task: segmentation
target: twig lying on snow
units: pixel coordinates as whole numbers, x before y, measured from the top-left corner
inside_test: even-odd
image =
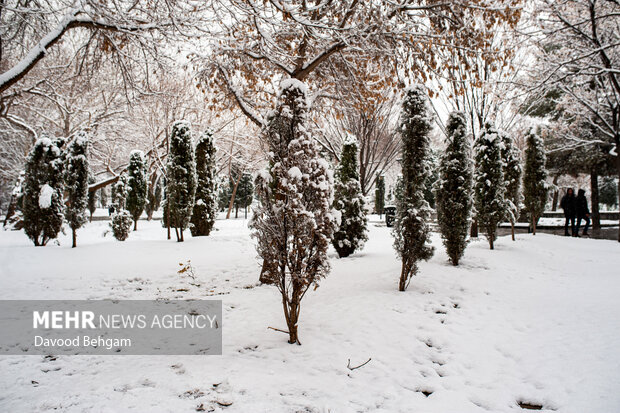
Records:
[[[272,327],[268,327],[268,329],[272,329],[272,330],[281,332],[287,334],[289,334],[289,332],[287,331]]]
[[[354,370],[362,367],[371,361],[371,359],[370,357],[367,361],[355,367],[351,367],[350,364],[350,359],[348,359],[347,369],[348,368],[350,370]]]

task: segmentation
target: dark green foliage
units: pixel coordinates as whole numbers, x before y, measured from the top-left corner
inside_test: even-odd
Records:
[[[505,188],[501,151],[502,145],[501,139],[496,130],[490,124],[486,124],[480,136],[475,143],[475,175],[474,194],[477,222],[489,241],[490,249],[494,249],[497,227],[506,215]]]
[[[252,204],[254,192],[254,187],[252,175],[248,173],[243,173],[239,182],[235,196],[235,200],[234,205],[236,210],[235,217],[239,216],[238,215],[238,209],[243,208],[245,212],[245,216],[247,219],[247,208]]]
[[[219,187],[218,194],[218,211],[224,211],[229,207],[230,196],[232,192],[232,188],[230,186],[230,181],[225,176],[221,176],[217,179],[219,180],[218,189]]]
[[[473,174],[470,139],[467,134],[465,115],[461,112],[452,112],[449,117],[447,124],[448,144],[439,165],[439,178],[437,182],[435,195],[436,203],[437,218],[444,245],[447,251],[448,256],[453,265],[458,265],[467,245],[467,237],[469,230],[472,206]]]
[[[375,213],[382,215],[385,205],[385,176],[377,174],[376,180],[375,197]]]
[[[137,230],[137,223],[144,209],[147,198],[147,166],[143,151],[138,150],[131,151],[127,173],[127,189],[126,208],[131,215],[134,221],[134,230]]]
[[[535,234],[536,223],[544,211],[547,199],[548,186],[546,182],[547,176],[547,172],[545,168],[546,156],[543,141],[533,128],[529,132],[527,138],[527,148],[525,152],[525,163],[523,184],[524,194],[524,203],[526,211]]]
[[[417,86],[407,90],[403,103],[399,128],[402,141],[402,191],[397,202],[397,211],[395,225],[393,232],[395,239],[394,246],[402,262],[402,266],[399,284],[399,290],[404,292],[411,277],[417,273],[419,260],[427,260],[431,258],[434,250],[430,243],[430,228],[427,222],[430,217],[431,211],[428,203],[424,198],[424,183],[431,173],[429,164],[431,120],[427,104],[427,97],[422,86]]]
[[[88,160],[89,142],[87,134],[81,131],[72,139],[66,151],[66,163],[64,171],[65,181],[65,191],[67,195],[65,214],[66,221],[72,230],[72,246],[76,248],[76,231],[87,222],[86,211],[88,204],[88,193],[89,165]]]
[[[116,183],[112,184],[112,202],[117,210],[125,209],[126,205],[127,189],[127,183],[128,179],[126,174],[122,173]]]
[[[197,182],[197,186],[190,228],[193,236],[208,236],[213,228],[217,214],[217,183],[215,159],[216,155],[216,149],[214,144],[213,133],[211,130],[207,130],[200,138],[196,146],[195,151]]]
[[[90,214],[89,215],[89,220],[92,221],[92,217],[95,211],[96,211],[97,205],[98,196],[97,191],[88,191],[88,209]],[[89,179],[88,181],[89,185],[92,184],[96,183],[96,181],[95,177],[91,174],[89,175]],[[102,190],[103,192],[103,187]]]
[[[618,186],[616,182],[617,178],[610,176],[606,177],[603,177],[599,186],[600,190],[599,196],[599,201],[604,204],[610,209],[618,206]]]
[[[126,210],[121,210],[112,215],[110,226],[112,230],[114,236],[117,240],[122,241],[126,240],[131,232],[131,228],[133,221],[131,214]]]
[[[152,219],[153,213],[159,209],[161,205],[163,193],[163,179],[159,176],[155,176],[155,182],[148,185],[147,197],[147,201],[145,205],[145,210],[147,214],[147,219],[150,220]]]
[[[503,145],[501,153],[502,157],[505,188],[505,198],[508,216],[512,225],[518,220],[519,216],[520,205],[522,200],[521,185],[521,180],[523,171],[521,163],[521,153],[515,146],[512,138],[505,133],[500,133]]]
[[[332,243],[340,257],[346,257],[363,248],[364,244],[367,239],[367,222],[364,197],[361,192],[358,169],[358,144],[356,138],[349,135],[343,144],[341,158],[335,174],[334,197],[334,209],[340,212],[340,224],[333,236]]]
[[[25,167],[25,177],[23,185],[22,200],[23,225],[25,233],[33,242],[35,246],[45,246],[50,239],[56,238],[62,227],[64,207],[62,196],[64,188],[63,176],[64,162],[61,150],[65,140],[42,137],[35,144],[28,156]]]
[[[435,196],[434,187],[439,178],[439,153],[435,150],[431,148],[429,159],[430,174],[426,179],[424,183],[424,199],[428,202],[430,207],[434,209],[436,208],[435,201],[436,203]]]
[[[192,142],[191,131],[189,122],[183,121],[178,121],[173,124],[170,140],[170,151],[168,157],[166,174],[167,182],[167,194],[165,208],[170,210],[165,212],[165,218],[169,212],[170,220],[170,226],[175,228],[178,242],[183,242],[183,230],[187,228],[192,214],[196,189],[196,175],[194,153]]]

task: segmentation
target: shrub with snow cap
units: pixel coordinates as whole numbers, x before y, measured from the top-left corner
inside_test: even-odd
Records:
[[[137,230],[137,223],[144,209],[147,198],[147,165],[143,151],[139,150],[135,150],[130,153],[129,163],[127,171],[126,209],[129,211],[134,221],[134,230]]]
[[[332,200],[332,179],[327,162],[320,158],[317,146],[307,127],[307,116],[306,87],[301,81],[289,80],[283,82],[276,109],[268,117],[263,136],[269,147],[268,162],[268,172],[259,173],[256,179],[256,192],[261,204],[254,212],[250,225],[257,240],[257,252],[263,260],[262,279],[277,286],[281,294],[290,343],[298,343],[298,324],[301,300],[310,287],[317,286],[320,279],[329,273],[327,252],[334,226],[331,210]]]
[[[494,242],[497,236],[497,227],[506,215],[505,186],[501,153],[503,145],[500,136],[492,125],[486,124],[480,136],[475,143],[475,184],[474,188],[476,213],[478,224],[486,236],[489,242],[490,249],[494,249]]]
[[[197,185],[190,229],[193,236],[208,236],[213,228],[217,214],[217,186],[216,167],[215,163],[216,157],[216,149],[213,136],[213,131],[209,129],[202,134],[198,140],[195,150]]]
[[[112,215],[110,226],[112,230],[113,235],[117,240],[122,241],[126,240],[129,236],[133,222],[133,219],[130,213],[126,210],[120,210]]]
[[[471,159],[471,147],[468,135],[465,115],[461,112],[452,112],[449,117],[446,127],[448,138],[448,144],[441,159],[439,171],[440,175],[436,185],[435,193],[437,216],[439,227],[448,256],[453,265],[458,265],[460,259],[463,255],[466,247],[473,202],[472,196],[473,176],[473,171]]]
[[[89,163],[88,159],[89,145],[89,141],[87,133],[83,131],[79,131],[72,139],[66,151],[65,182],[65,191],[67,194],[67,206],[65,210],[65,217],[68,224],[72,231],[72,247],[76,248],[77,238],[77,229],[81,228],[87,221],[86,210],[88,206],[88,197]]]
[[[430,133],[432,126],[428,108],[426,92],[422,86],[415,86],[408,89],[403,100],[399,130],[402,140],[402,169],[401,192],[397,197],[397,211],[393,233],[395,237],[394,246],[402,262],[401,273],[399,281],[399,290],[404,292],[412,276],[416,274],[418,269],[417,264],[419,260],[427,260],[432,257],[434,250],[430,243],[430,228],[427,222],[430,217],[431,211],[428,203],[424,198],[424,182],[430,174],[429,158],[430,154]]]
[[[358,143],[356,138],[349,134],[343,144],[340,163],[336,170],[334,190],[335,194],[334,209],[340,211],[340,224],[334,234],[332,243],[341,258],[349,256],[357,250],[361,250],[367,240],[367,221],[365,207],[365,201],[361,191],[358,168]]]
[[[22,188],[22,201],[23,225],[25,233],[33,242],[35,246],[45,246],[50,239],[56,238],[62,227],[64,207],[63,200],[63,192],[64,188],[63,175],[64,163],[61,148],[64,143],[64,139],[54,139],[43,137],[37,141],[27,157],[24,181]]]

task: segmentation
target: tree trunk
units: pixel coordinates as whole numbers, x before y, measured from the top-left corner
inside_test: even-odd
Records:
[[[599,201],[599,195],[598,174],[596,170],[592,167],[591,174],[591,212],[592,230],[600,230],[601,228],[600,220]]]
[[[489,236],[488,239],[491,251],[492,250],[494,250],[494,243],[493,236]]]
[[[515,227],[514,220],[511,219],[511,232],[512,240],[515,241]]]
[[[242,175],[242,172],[240,172],[237,180],[235,183],[229,204],[228,210],[227,212],[226,219],[229,219],[233,207],[237,189]]]
[[[177,227],[175,227],[175,231],[177,240],[177,242],[180,242],[179,232]]]
[[[171,235],[170,216],[170,207],[171,206],[167,205],[166,212],[166,217],[167,235],[167,239],[169,240],[171,239]]]
[[[134,229],[132,230],[137,231],[137,224],[138,220],[136,219],[134,219]]]
[[[184,229],[182,228],[179,229],[180,235],[180,242],[184,242]]]
[[[537,220],[535,216],[532,216],[532,229],[533,235],[536,235],[536,224]]]
[[[620,209],[620,142],[618,142],[618,138],[616,138],[616,139],[618,143],[616,143],[616,151],[619,155],[617,156],[616,157],[616,164],[619,181],[619,183],[617,193],[619,203],[618,204]],[[619,218],[618,237],[618,242],[620,242],[620,212],[619,214]]]
[[[407,286],[406,284],[407,280],[408,270],[406,264],[403,262],[401,269],[401,273],[399,283],[399,291],[405,291]]]
[[[247,219],[247,205],[244,209],[244,218]]]
[[[93,213],[94,212],[90,212],[89,221],[90,222],[92,223]]]
[[[479,236],[478,231],[478,225],[477,220],[475,217],[472,222],[472,224],[470,228],[470,237],[472,238],[476,238]]]
[[[72,228],[72,248],[76,248],[76,240],[77,238],[76,229]]]
[[[286,300],[283,296],[283,303],[287,325],[289,332],[289,344],[301,344],[298,337],[298,320],[299,314],[300,304],[294,297],[291,301],[289,305]],[[293,292],[293,296],[296,296],[295,292]]]
[[[552,211],[557,211],[558,200],[559,196],[559,188],[558,190],[557,185],[560,175],[558,174],[556,175],[555,175],[553,180],[554,188],[555,186],[554,191],[552,203]]]

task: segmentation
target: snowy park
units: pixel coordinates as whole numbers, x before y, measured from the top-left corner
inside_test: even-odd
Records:
[[[619,413],[620,404],[620,6],[616,0],[340,0],[53,0],[5,0],[0,7],[0,412],[60,412],[429,413],[508,412]]]

